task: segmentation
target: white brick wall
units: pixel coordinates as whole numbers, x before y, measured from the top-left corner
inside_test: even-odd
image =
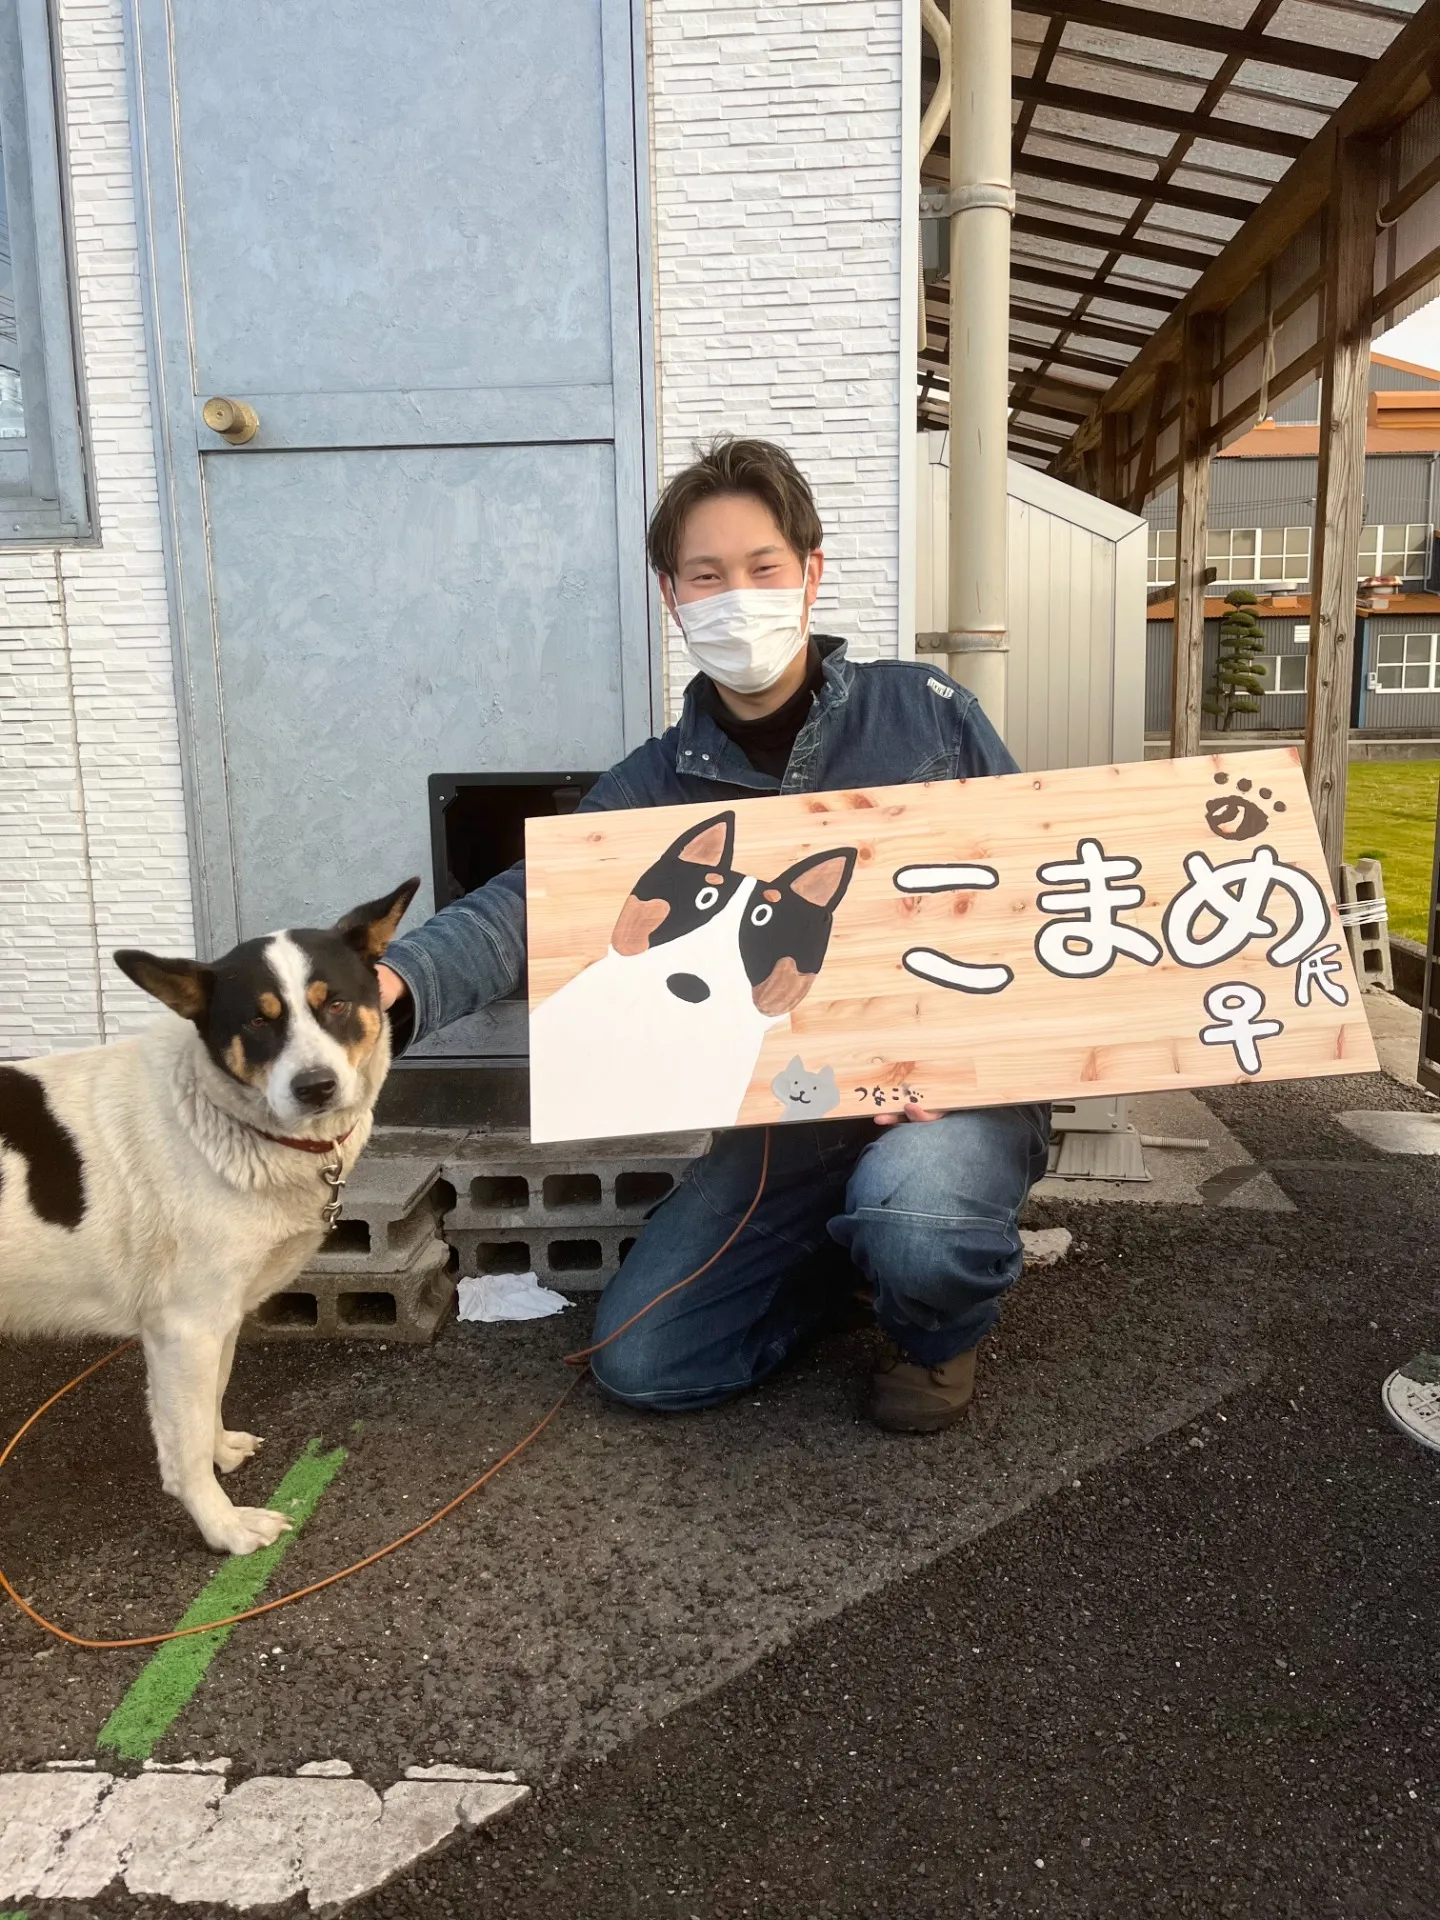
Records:
[[[59,0],[59,29],[83,364],[101,545],[0,554],[0,1058],[92,1044],[133,1029],[153,1013],[153,1004],[129,985],[108,958],[117,945],[193,952],[188,855],[181,790],[178,734],[141,301],[125,64],[119,0]]]
[[[858,656],[895,655],[898,636],[901,280],[901,0],[786,0],[781,4],[725,4],[723,0],[650,0],[650,92],[661,463],[667,477],[690,460],[694,443],[725,429],[772,438],[789,448],[813,486],[825,529],[826,574],[817,610],[821,627],[849,636]],[[672,710],[691,671],[672,629],[667,649]]]

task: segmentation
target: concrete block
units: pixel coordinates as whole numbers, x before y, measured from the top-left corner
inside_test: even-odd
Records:
[[[354,1274],[383,1274],[405,1269],[422,1245],[438,1238],[447,1193],[432,1188],[408,1216],[398,1220],[370,1217],[352,1207],[349,1187],[345,1188],[342,1215],[313,1258],[310,1270],[317,1273]]]
[[[442,1175],[455,1192],[455,1204],[446,1217],[447,1235],[459,1230],[486,1232],[513,1227],[531,1234],[559,1233],[572,1227],[637,1227],[674,1188],[692,1161],[709,1149],[709,1134],[638,1137],[630,1140],[533,1146],[524,1135],[470,1134],[458,1152],[444,1162]]]
[[[437,1236],[439,1218],[451,1196],[440,1180],[441,1154],[458,1144],[458,1131],[410,1129],[389,1129],[372,1137],[342,1193],[342,1215],[311,1264],[313,1273],[392,1273],[406,1270],[422,1245]]]
[[[270,1297],[244,1322],[246,1340],[350,1339],[427,1344],[453,1311],[455,1280],[450,1268],[450,1250],[442,1239],[432,1238],[419,1245],[405,1269],[392,1272],[306,1271],[288,1288]]]
[[[1393,992],[1393,977],[1381,862],[1372,858],[1343,864],[1340,869],[1340,901],[1342,917],[1354,967],[1362,989],[1377,987]]]
[[[641,1228],[575,1224],[566,1228],[465,1229],[446,1226],[447,1238],[458,1255],[460,1275],[475,1276],[496,1273],[535,1272],[541,1284],[566,1293],[597,1291],[607,1283],[636,1239]]]

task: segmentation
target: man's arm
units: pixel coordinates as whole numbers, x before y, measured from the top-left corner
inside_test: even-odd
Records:
[[[392,1010],[392,1031],[400,1048],[513,992],[525,977],[525,863],[519,862],[391,944],[377,969],[383,1009]],[[581,802],[578,811],[611,810],[637,805],[617,769],[604,774]]]

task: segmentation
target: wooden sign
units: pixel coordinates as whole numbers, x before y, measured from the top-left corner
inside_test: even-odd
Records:
[[[533,1139],[545,1141],[870,1115],[909,1102],[941,1109],[1370,1071],[1378,1065],[1294,749],[1011,776],[531,820],[526,831]]]

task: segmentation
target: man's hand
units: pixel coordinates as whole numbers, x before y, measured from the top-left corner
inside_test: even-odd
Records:
[[[947,1110],[928,1110],[913,1104],[907,1104],[902,1112],[892,1111],[875,1114],[875,1125],[883,1127],[893,1126],[904,1121],[919,1123],[930,1123],[946,1117]]]
[[[376,971],[380,989],[381,1005],[382,1011],[390,1009],[408,991],[405,981],[396,973],[382,963],[377,965]]]

